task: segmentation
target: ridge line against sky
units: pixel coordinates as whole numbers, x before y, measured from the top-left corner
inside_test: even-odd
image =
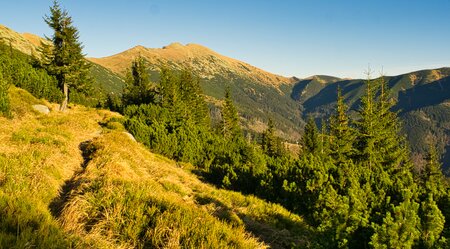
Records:
[[[313,75],[331,75],[339,77],[363,78],[368,65],[377,73],[383,68],[386,75],[395,75],[417,70],[450,66],[450,30],[448,26],[450,22],[450,1],[444,0],[423,1],[415,0],[383,0],[375,1],[325,0],[321,1],[301,0],[294,1],[256,0],[242,1],[234,0],[224,1],[190,0],[186,1],[159,0],[111,1],[61,0],[61,5],[68,10],[80,32],[80,38],[85,47],[84,51],[90,57],[104,57],[118,53],[138,45],[155,48],[159,48],[174,42],[201,44],[219,53],[248,63],[267,71],[285,76],[295,76],[303,78]],[[49,8],[52,4],[52,0],[17,0],[3,2],[0,11],[0,23],[16,31],[33,33],[40,36],[52,34],[43,20],[43,16],[49,13]]]

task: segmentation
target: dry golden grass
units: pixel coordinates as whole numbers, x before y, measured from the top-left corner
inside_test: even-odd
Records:
[[[70,243],[70,234],[64,234],[53,217],[49,207],[54,199],[58,196],[61,186],[79,169],[83,160],[78,147],[81,142],[92,137],[101,128],[97,123],[112,114],[83,107],[73,106],[65,113],[54,111],[47,115],[41,114],[32,109],[32,104],[44,104],[57,111],[57,105],[38,100],[22,89],[11,87],[10,92],[13,119],[0,118],[0,214],[2,218],[0,228],[0,247],[5,248],[21,248],[27,245],[35,245],[39,247],[46,247],[54,243],[61,244]],[[9,231],[7,227],[14,227],[14,231]]]
[[[40,47],[41,45],[41,43],[48,44],[49,44],[48,40],[45,39],[41,37],[34,34],[28,33],[21,33],[22,37],[29,41],[31,44],[37,47]]]
[[[412,74],[409,75],[409,78],[413,86],[414,84],[415,86],[417,79],[418,81],[418,79],[417,75],[412,73]]]
[[[149,243],[154,246],[160,245],[166,248],[176,248],[190,246],[207,248],[212,247],[261,248],[267,245],[261,241],[271,242],[275,245],[285,245],[291,243],[303,243],[308,230],[301,218],[290,213],[278,205],[267,203],[252,196],[246,196],[232,191],[220,190],[202,182],[192,174],[177,166],[175,162],[149,152],[143,145],[133,142],[121,132],[112,131],[94,139],[91,145],[94,149],[93,157],[82,174],[78,175],[71,183],[78,187],[73,189],[62,213],[61,220],[67,230],[93,240],[103,239],[105,244],[114,243],[122,247],[139,247]],[[141,236],[135,235],[124,236],[124,232],[118,223],[131,224],[139,222],[130,218],[130,208],[129,201],[140,215],[133,213],[131,217],[150,217],[153,209],[162,210],[167,208],[171,210],[170,214],[163,213],[155,216],[158,221],[146,221],[147,227],[138,226]],[[184,241],[187,235],[198,240],[192,243]],[[281,234],[283,238],[276,242],[270,241]],[[165,229],[169,229],[170,234],[166,234]],[[301,230],[303,234],[295,234]],[[236,243],[233,247],[228,243]],[[294,228],[292,232],[287,227]]]
[[[436,81],[441,79],[447,76],[445,75],[443,75],[441,71],[442,70],[434,69],[436,70],[431,70],[430,75],[428,77],[430,81]]]

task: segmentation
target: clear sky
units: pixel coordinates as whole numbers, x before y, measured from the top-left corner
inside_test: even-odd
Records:
[[[394,75],[422,69],[450,66],[450,0],[265,0],[113,0],[60,0],[62,6],[67,9],[79,31],[87,54],[91,57],[102,57],[117,53],[137,45],[149,47],[160,47],[174,42],[202,44],[224,55],[244,61],[268,71],[286,76],[306,77],[317,74],[323,74],[341,77],[361,78],[369,66],[377,73],[383,68],[386,75]],[[0,9],[0,23],[20,32],[28,32],[40,35],[52,35],[41,17],[48,13],[52,0],[3,0]]]

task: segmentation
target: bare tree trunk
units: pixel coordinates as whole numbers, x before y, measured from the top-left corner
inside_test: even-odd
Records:
[[[60,107],[60,111],[64,111],[66,109],[68,102],[68,87],[67,83],[64,83],[63,87],[64,99]]]

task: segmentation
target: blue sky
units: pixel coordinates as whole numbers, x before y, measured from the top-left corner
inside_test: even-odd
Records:
[[[268,71],[286,76],[306,77],[317,74],[324,74],[342,77],[361,78],[369,65],[376,74],[382,70],[388,75],[393,75],[421,69],[450,66],[450,0],[367,0],[363,1],[337,0],[246,0],[226,0],[221,1],[209,0],[136,0],[131,1],[97,0],[60,0],[63,7],[68,10],[79,30],[87,55],[93,57],[102,57],[117,53],[137,45],[149,47],[160,47],[174,42],[202,44],[224,55],[244,61]],[[52,0],[16,0],[3,2],[0,11],[0,23],[20,32],[29,32],[39,35],[52,35],[41,17],[49,13],[48,7],[52,4]]]

